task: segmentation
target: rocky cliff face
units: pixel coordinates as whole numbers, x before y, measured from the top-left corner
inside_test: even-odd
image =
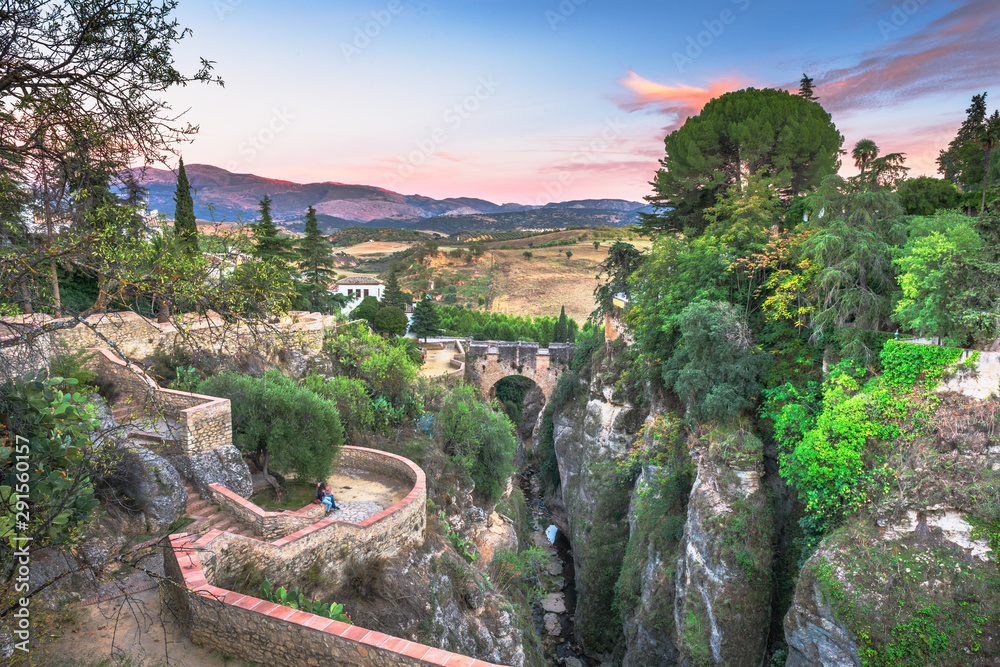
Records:
[[[712,432],[700,437],[685,437],[677,421],[661,403],[638,408],[620,387],[610,383],[619,377],[606,368],[614,359],[597,360],[592,381],[556,414],[554,439],[561,480],[561,497],[568,519],[576,569],[578,598],[576,626],[581,644],[600,657],[620,656],[623,666],[709,664],[759,666],[766,650],[770,614],[773,519],[770,501],[761,481],[763,470],[760,440],[739,430]],[[622,625],[608,622],[616,610]]]
[[[784,621],[789,667],[812,665],[1000,665],[1000,572],[994,558],[1000,543],[1000,522],[996,518],[1000,485],[1000,446],[997,439],[1000,400],[981,401],[953,395],[942,398],[923,437],[898,447],[887,458],[887,468],[893,471],[889,493],[824,540],[802,569],[792,605]]]

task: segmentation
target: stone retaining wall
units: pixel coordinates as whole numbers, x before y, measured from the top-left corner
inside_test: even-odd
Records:
[[[219,484],[210,484],[211,500],[232,513],[242,524],[250,527],[255,535],[264,540],[276,540],[306,528],[317,522],[317,518],[294,511],[265,511],[257,505]],[[355,468],[375,473],[413,487],[425,483],[421,469],[407,459],[376,450],[352,447],[343,447],[336,458],[338,467]],[[369,531],[369,535],[373,535],[380,529],[381,525]],[[386,515],[386,511],[376,516]]]
[[[87,364],[101,376],[111,378],[119,390],[130,396],[137,407],[141,407],[148,420],[155,421],[162,419],[172,421],[172,430],[169,438],[164,440],[165,451],[160,453],[192,455],[232,444],[231,405],[229,399],[201,395],[162,388],[138,366],[126,363],[106,348],[89,350],[95,354]]]
[[[178,585],[173,587],[170,603],[180,614],[194,643],[262,664],[296,667],[306,664],[402,667],[424,666],[497,667],[474,659],[288,608],[238,593],[215,585],[240,572],[248,562],[265,572],[275,586],[294,585],[303,574],[317,564],[325,575],[339,577],[345,558],[388,557],[404,547],[421,543],[426,519],[426,480],[422,469],[401,456],[364,448],[344,447],[337,459],[340,466],[359,468],[414,484],[404,500],[356,525],[326,517],[271,543],[213,529],[201,537],[190,534],[171,534],[164,559],[167,576]],[[212,484],[212,490],[231,512],[257,520],[280,519],[220,486]]]
[[[180,585],[171,587],[170,603],[188,629],[193,643],[256,663],[284,667],[301,667],[305,665],[321,665],[325,667],[500,667],[495,665],[381,633],[300,611],[212,585],[213,573],[202,565],[218,535],[218,531],[211,531],[199,539],[192,535],[172,535],[165,551],[164,565],[167,576]]]
[[[109,340],[123,354],[130,358],[144,359],[150,357],[156,349],[172,350],[177,347],[230,355],[253,350],[267,354],[279,348],[296,348],[309,357],[321,350],[326,328],[330,327],[334,318],[317,313],[291,311],[274,322],[253,326],[232,324],[217,316],[181,318],[177,322],[159,323],[129,311],[120,313],[95,314],[85,319],[86,323],[38,335],[31,345],[3,351],[4,356],[36,357],[46,366],[51,355],[57,354],[60,347],[71,349],[106,348]],[[22,323],[35,324],[70,322],[67,318],[58,319],[45,315],[11,317],[0,320],[0,337],[22,333],[27,330],[16,325]]]

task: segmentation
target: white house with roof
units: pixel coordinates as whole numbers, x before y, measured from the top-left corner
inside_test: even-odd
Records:
[[[384,292],[384,283],[373,276],[349,276],[338,281],[333,285],[333,292],[345,295],[350,299],[348,303],[341,311],[348,313],[359,305],[366,296],[373,296],[381,302]]]

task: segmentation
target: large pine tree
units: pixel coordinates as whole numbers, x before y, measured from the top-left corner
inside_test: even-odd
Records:
[[[175,202],[174,229],[176,239],[179,247],[189,254],[199,253],[198,232],[190,188],[182,158],[179,162],[176,193],[174,198]]]
[[[440,330],[440,316],[433,302],[426,294],[423,299],[417,303],[414,308],[413,317],[409,330],[426,341],[427,337],[438,334]]]
[[[300,265],[307,280],[314,284],[324,284],[330,280],[335,272],[331,246],[325,236],[319,231],[316,210],[310,206],[307,211],[305,225],[305,236],[300,242],[298,248],[300,259]]]
[[[554,342],[561,343],[566,342],[569,333],[567,317],[565,311],[565,307],[563,306],[558,320],[554,328],[552,340]]]
[[[260,206],[258,221],[251,225],[256,242],[252,252],[256,256],[264,260],[276,260],[284,264],[288,261],[294,259],[296,255],[292,247],[292,240],[278,235],[278,229],[272,220],[271,209],[272,199],[267,195],[259,202]]]
[[[407,302],[406,298],[399,286],[396,271],[394,268],[390,273],[387,279],[382,302],[386,306],[391,306],[402,309],[405,309]]]

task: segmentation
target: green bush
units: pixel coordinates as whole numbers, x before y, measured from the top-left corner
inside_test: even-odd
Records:
[[[753,408],[755,399],[761,390],[760,382],[768,360],[767,356],[756,348],[748,328],[732,305],[724,302],[698,301],[686,307],[679,316],[680,340],[675,352],[663,366],[662,375],[666,388],[672,389],[685,404],[689,415],[697,419],[733,420],[742,411]]]
[[[938,383],[951,365],[958,361],[962,354],[961,349],[924,345],[899,341],[890,341],[885,344],[880,355],[883,368],[883,382],[892,387],[907,387],[922,380],[929,389]]]
[[[312,374],[303,379],[303,384],[311,390],[336,404],[342,425],[348,431],[355,429],[362,432],[371,430],[374,426],[374,419],[371,399],[368,392],[366,383],[362,380],[339,376],[326,379],[318,375]]]
[[[272,468],[282,473],[295,473],[299,479],[312,480],[326,479],[332,470],[335,458],[343,443],[343,432],[336,404],[322,397],[307,387],[299,385],[276,369],[271,369],[260,379],[226,371],[199,384],[199,393],[228,398],[231,402],[234,443],[245,453],[254,457],[256,464],[263,470]]]
[[[373,326],[376,331],[393,334],[400,336],[406,333],[408,322],[406,315],[400,308],[392,306],[387,306],[378,310],[374,317]]]
[[[79,349],[75,351],[67,349],[61,349],[57,355],[51,359],[49,367],[50,376],[54,377],[71,378],[77,380],[77,390],[93,385],[98,376],[97,372],[87,367],[87,363],[94,357],[95,352],[89,352],[85,349]],[[66,392],[69,387],[65,385],[61,389]]]
[[[480,400],[474,387],[466,385],[456,388],[446,400],[436,422],[441,440],[447,452],[459,460],[476,485],[476,492],[489,503],[497,502],[505,489],[507,480],[515,471],[514,462],[517,446],[513,431],[513,426],[505,414],[498,411],[498,406],[493,406]]]

